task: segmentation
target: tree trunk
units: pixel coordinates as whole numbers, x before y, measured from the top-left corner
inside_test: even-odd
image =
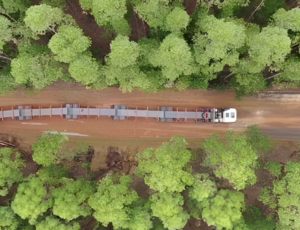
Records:
[[[256,8],[250,16],[247,21],[249,23],[251,19],[256,12],[257,11],[258,11],[264,2],[266,0],[262,0],[261,2]]]
[[[224,81],[228,78],[234,74],[235,73],[231,73],[229,74],[223,79]]]
[[[282,74],[283,73],[278,73],[274,75],[265,79],[266,80],[273,78]]]
[[[11,63],[12,59],[8,58],[9,57],[1,56],[0,54],[0,58],[8,60],[9,60]]]

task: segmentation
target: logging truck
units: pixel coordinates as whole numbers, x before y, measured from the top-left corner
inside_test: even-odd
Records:
[[[82,107],[78,104],[66,104],[59,106],[52,106],[50,105],[46,107],[25,105],[27,106],[21,106],[1,107],[0,116],[0,121],[3,121],[7,119],[20,120],[30,120],[39,117],[50,116],[48,117],[57,116],[67,119],[76,119],[94,117],[98,118],[103,117],[109,117],[115,120],[125,120],[133,118],[155,118],[161,122],[191,121],[200,122],[210,122],[214,123],[217,122],[228,123],[235,122],[237,118],[237,111],[233,108],[196,108],[192,110],[169,107],[159,107],[156,109],[145,108],[141,109],[129,107],[125,105],[113,105],[106,107]]]

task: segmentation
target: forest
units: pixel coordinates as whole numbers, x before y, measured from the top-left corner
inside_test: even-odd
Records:
[[[238,98],[270,87],[291,88],[300,86],[299,42],[300,22],[299,1],[271,0],[226,0],[222,1],[194,0],[79,0],[82,13],[97,24],[98,28],[103,28],[106,32],[101,38],[109,43],[109,51],[96,50],[92,47],[96,40],[86,36],[77,22],[67,11],[67,5],[78,2],[78,0],[0,0],[0,93],[6,93],[22,86],[40,90],[58,80],[81,82],[86,87],[100,90],[114,85],[124,92],[130,92],[136,88],[145,92],[153,93],[168,88],[174,88],[180,91],[190,88],[201,89],[215,88],[220,90],[230,88],[235,89]],[[130,23],[131,17],[139,17],[143,26],[140,30],[146,31],[146,35],[137,39],[132,38],[133,29]],[[189,2],[195,3],[195,7],[187,13],[185,6]]]
[[[300,195],[299,191],[300,166],[298,161],[300,142],[295,152],[298,157],[283,163],[268,160],[265,156],[272,151],[278,143],[261,133],[257,125],[247,127],[244,133],[237,135],[229,130],[226,136],[213,135],[205,140],[201,149],[190,149],[186,140],[180,136],[175,136],[157,148],[149,148],[135,155],[136,167],[133,173],[124,174],[118,166],[101,174],[101,178],[91,171],[89,162],[78,162],[82,168],[86,168],[88,174],[75,178],[71,174],[72,162],[80,158],[93,147],[86,144],[68,145],[69,139],[63,134],[46,132],[32,146],[32,158],[39,166],[37,172],[24,177],[24,172],[26,153],[21,154],[17,148],[0,148],[0,199],[7,204],[0,206],[0,229],[35,229],[39,230],[62,229],[118,229],[135,230],[166,229],[170,230],[183,229],[191,217],[199,221],[199,225],[209,227],[200,229],[231,229],[248,230],[299,229],[300,217],[298,212]],[[249,196],[256,190],[258,203],[249,205]],[[93,221],[94,225],[84,228],[84,223]],[[140,182],[134,186],[137,177]]]

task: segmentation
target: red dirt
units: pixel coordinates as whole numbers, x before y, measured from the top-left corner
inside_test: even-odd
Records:
[[[190,15],[196,10],[198,3],[197,5],[197,0],[185,0],[183,4],[186,8],[187,13]]]
[[[281,163],[286,163],[290,161],[298,161],[299,159],[299,146],[296,144],[298,143],[290,142],[279,142],[277,146],[275,147],[273,151],[264,155],[263,154],[263,159],[265,162],[268,161],[273,161]]]
[[[138,14],[134,12],[130,22],[130,25],[132,29],[130,39],[132,41],[138,42],[138,40],[142,38],[146,38],[147,37],[150,30],[150,28],[148,24],[143,20],[140,18]]]
[[[110,53],[110,44],[111,40],[103,38],[103,36],[106,32],[104,28],[99,27],[95,20],[93,16],[85,14],[82,9],[80,5],[78,0],[67,0],[67,8],[66,13],[70,14],[76,21],[79,26],[83,31],[85,36],[87,36],[91,38],[92,42],[91,48],[94,50],[99,50],[100,54],[99,56],[103,57],[104,56],[109,53]]]

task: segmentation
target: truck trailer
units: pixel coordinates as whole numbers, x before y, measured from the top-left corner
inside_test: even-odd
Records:
[[[114,120],[126,120],[129,118],[137,118],[141,117],[146,118],[155,118],[161,122],[169,122],[193,120],[197,122],[210,122],[214,123],[217,122],[228,123],[235,122],[237,118],[237,111],[233,108],[197,108],[192,111],[183,110],[179,110],[172,107],[160,107],[156,110],[142,109],[132,109],[125,105],[113,105],[106,108],[94,107],[82,107],[78,104],[65,104],[60,107],[54,107],[50,106],[46,108],[39,106],[12,106],[8,108],[1,108],[0,117],[0,121],[3,121],[7,119],[20,120],[30,120],[39,117],[50,116],[48,117],[57,116],[67,119],[79,119],[85,117],[95,117],[99,118],[102,116],[110,117]]]

